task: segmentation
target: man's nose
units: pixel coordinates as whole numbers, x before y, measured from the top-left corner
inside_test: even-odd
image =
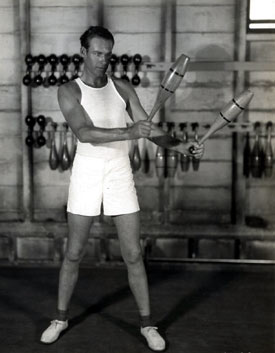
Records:
[[[107,64],[108,61],[107,56],[103,55],[102,55],[100,59],[102,63]]]

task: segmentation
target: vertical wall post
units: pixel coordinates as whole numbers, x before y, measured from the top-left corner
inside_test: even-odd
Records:
[[[23,219],[26,221],[33,221],[33,152],[32,147],[26,146],[25,142],[26,132],[25,117],[32,114],[31,86],[26,87],[21,83],[21,121],[22,143],[22,191],[22,203]],[[30,0],[19,0],[20,40],[20,46],[22,74],[25,70],[25,64],[24,60],[27,53],[31,53],[30,36]]]
[[[243,137],[242,133],[235,132],[233,135],[232,148],[232,193],[231,222],[234,224],[244,224],[245,222],[246,185],[246,181],[243,175]],[[235,17],[236,21],[235,32],[235,42],[236,44],[235,61],[245,61],[247,58],[246,26],[247,16],[247,0],[236,1],[235,4]],[[239,93],[245,89],[245,78],[246,72],[242,71],[235,72],[234,93]],[[241,118],[242,119],[247,119],[246,112]]]
[[[87,26],[97,25],[102,26],[104,25],[104,0],[87,0],[87,5],[90,13],[92,12],[96,14],[97,23],[88,23]],[[91,13],[91,17],[93,17],[92,15]]]
[[[163,36],[163,41],[164,43],[161,55],[161,60],[169,63],[173,61],[174,51],[174,40],[173,42],[174,36],[174,25],[175,21],[174,10],[175,7],[174,0],[167,1],[163,0],[162,3],[162,24],[164,29]],[[170,178],[166,178],[160,183],[159,187],[162,188],[163,195],[162,199],[163,201],[164,223],[169,223],[171,208],[170,182]],[[167,108],[164,105],[161,110],[161,114],[163,122],[165,120]]]

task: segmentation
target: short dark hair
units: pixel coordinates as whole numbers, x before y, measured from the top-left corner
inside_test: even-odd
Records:
[[[91,39],[95,37],[99,37],[112,41],[113,45],[114,43],[114,38],[111,32],[107,29],[101,26],[91,26],[81,35],[80,40],[81,46],[87,49],[89,49],[89,43]]]

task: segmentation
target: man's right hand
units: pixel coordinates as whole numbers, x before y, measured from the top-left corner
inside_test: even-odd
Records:
[[[129,134],[129,139],[137,139],[145,137],[145,138],[150,136],[151,131],[151,127],[152,123],[146,120],[142,120],[135,123],[128,128]]]

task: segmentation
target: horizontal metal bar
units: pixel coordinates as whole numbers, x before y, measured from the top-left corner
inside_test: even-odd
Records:
[[[215,264],[213,263],[220,264],[234,264],[261,265],[275,265],[275,260],[262,260],[236,259],[213,259],[203,258],[205,259],[199,258],[166,258],[154,257],[156,258],[147,257],[146,260],[148,262],[179,263],[208,263]]]
[[[200,62],[191,61],[188,66],[188,71],[275,71],[275,61],[265,62],[259,62],[245,61],[247,62],[231,61],[226,62],[224,61],[216,61],[211,62],[199,61]],[[171,67],[172,63],[159,62],[153,63],[147,62],[149,63],[143,63],[140,68],[141,71],[150,72],[166,72]]]
[[[141,231],[142,238],[153,239],[173,238],[180,239],[188,238],[201,239],[211,239],[215,240],[220,239],[239,239],[243,241],[252,240],[268,241],[275,240],[275,229],[274,224],[267,228],[253,228],[242,225],[218,224],[193,225],[187,224],[180,225],[146,224],[142,224]],[[67,236],[68,227],[66,222],[43,222],[0,222],[0,236],[25,237],[57,237]],[[102,223],[95,223],[91,228],[90,236],[93,238],[107,238],[117,234],[115,227],[113,225],[109,225]]]
[[[237,71],[254,71],[258,72],[269,71],[275,71],[275,61],[262,62],[250,61],[243,62],[237,61],[191,61],[188,65],[188,71],[226,71],[230,72]],[[171,62],[145,62],[140,66],[139,71],[142,72],[167,72],[173,63]],[[54,74],[59,77],[63,72],[63,70],[55,70]],[[47,72],[47,74],[53,73],[52,72],[53,71],[44,69],[40,72]],[[33,68],[32,70],[34,77],[38,72],[38,70]],[[130,63],[127,72],[131,72],[132,70]],[[73,72],[69,69],[66,69],[66,73]],[[78,75],[81,77],[82,71],[78,71]],[[25,70],[23,70],[21,75],[25,75]],[[108,71],[110,74],[110,67]]]

